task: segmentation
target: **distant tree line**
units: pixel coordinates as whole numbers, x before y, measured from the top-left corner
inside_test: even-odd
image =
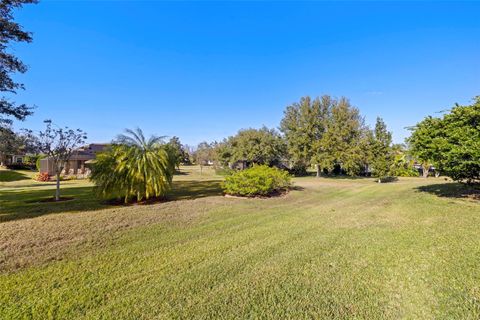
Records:
[[[378,118],[374,131],[365,125],[364,119],[357,108],[353,107],[347,98],[335,99],[327,95],[314,99],[305,96],[298,102],[287,107],[279,127],[280,131],[263,127],[259,129],[242,129],[234,136],[229,137],[218,143],[208,144],[204,143],[199,146],[198,150],[206,150],[206,145],[212,150],[209,154],[211,161],[222,166],[231,165],[240,162],[249,166],[254,164],[274,166],[279,165],[284,166],[297,173],[305,173],[309,167],[316,167],[317,176],[324,174],[341,174],[353,175],[366,174],[371,168],[373,174],[379,177],[387,176],[392,173],[395,157],[391,135],[382,119]]]

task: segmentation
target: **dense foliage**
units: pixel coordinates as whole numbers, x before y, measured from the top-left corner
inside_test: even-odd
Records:
[[[415,160],[409,152],[404,144],[392,144],[393,158],[393,162],[391,168],[391,175],[399,177],[419,177],[419,171],[414,168]]]
[[[331,99],[328,95],[321,98],[312,99],[308,97],[302,97],[298,103],[294,103],[286,108],[284,112],[284,117],[281,122],[280,127],[286,141],[287,149],[290,158],[294,163],[296,167],[306,166],[314,164],[313,158],[319,151],[314,147],[313,143],[320,140],[325,130],[325,120],[331,104]],[[320,174],[321,167],[317,166],[317,173]]]
[[[172,156],[174,160],[176,168],[180,168],[180,164],[186,164],[190,162],[189,155],[185,148],[181,143],[179,138],[175,136],[173,136],[166,145],[166,147],[168,151]]]
[[[308,165],[316,165],[318,177],[322,170],[329,173],[342,171],[350,175],[356,175],[364,171],[370,158],[370,131],[366,125],[358,109],[352,106],[346,98],[335,99],[326,95],[319,98],[313,99],[306,97],[286,108],[280,128],[285,137],[289,155],[295,163],[302,163]]]
[[[432,162],[436,168],[446,175],[457,181],[464,181],[468,183],[480,182],[480,97],[477,97],[472,105],[462,106],[458,104],[440,118],[428,117],[414,127],[411,137],[408,140],[412,154],[426,163]]]
[[[238,161],[244,161],[250,164],[257,164],[272,165],[280,162],[286,153],[284,142],[279,134],[276,130],[265,127],[258,129],[249,129],[241,130],[234,136],[230,137],[220,144],[217,147],[218,160],[223,164],[232,164]]]
[[[225,193],[231,195],[252,197],[253,196],[266,196],[286,190],[291,186],[291,180],[290,175],[286,171],[264,165],[254,165],[254,166],[245,170],[238,171],[226,177],[223,187]]]
[[[169,153],[167,148],[162,142],[162,137],[151,136],[147,141],[140,129],[134,130],[126,130],[127,135],[120,135],[110,149],[105,152],[99,154],[96,161],[93,165],[91,179],[95,184],[95,190],[98,196],[108,199],[115,198],[123,198],[126,203],[132,200],[140,201],[165,196],[170,189],[175,167],[175,156]]]
[[[11,43],[18,42],[32,42],[31,33],[24,31],[21,25],[14,21],[13,12],[20,8],[25,4],[36,3],[36,0],[4,0],[0,2],[0,92],[11,95],[16,94],[18,90],[24,89],[23,84],[16,82],[11,76],[16,73],[25,73],[28,67],[10,51],[8,50]],[[12,97],[0,96],[0,126],[8,125],[12,123],[12,117],[21,120],[32,113],[31,107],[24,104],[17,105],[10,99]]]

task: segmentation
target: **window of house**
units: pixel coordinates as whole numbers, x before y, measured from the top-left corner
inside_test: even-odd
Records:
[[[21,157],[17,157],[16,160],[17,163],[23,163],[23,158]]]

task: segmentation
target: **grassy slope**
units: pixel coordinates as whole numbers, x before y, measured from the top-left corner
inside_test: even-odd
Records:
[[[88,185],[76,181],[66,186],[66,193],[77,194],[77,199],[68,204],[24,204],[23,198],[40,196],[51,191],[52,186],[0,186],[0,216],[4,219],[0,226],[0,317],[7,318],[159,318],[319,318],[474,318],[480,318],[480,205],[478,201],[438,196],[456,194],[456,184],[443,185],[440,180],[405,179],[393,184],[378,185],[368,180],[298,178],[295,184],[303,188],[284,197],[271,199],[232,199],[219,196],[218,182],[207,173],[203,176],[193,175],[178,176],[171,202],[149,206],[105,207],[91,198]]]

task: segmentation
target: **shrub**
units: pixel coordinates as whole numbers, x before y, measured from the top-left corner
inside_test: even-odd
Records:
[[[45,182],[50,180],[50,177],[48,173],[46,172],[41,172],[37,174],[36,174],[34,178],[34,180],[38,181]]]
[[[387,183],[394,182],[398,181],[398,178],[393,176],[386,176],[384,177],[378,178],[377,182],[382,183]]]
[[[10,164],[6,165],[6,168],[12,170],[28,170],[32,169],[26,164],[22,163],[13,163],[15,164]]]
[[[411,168],[397,168],[391,173],[395,176],[404,177],[417,177],[419,176],[419,172],[417,169]]]
[[[239,171],[229,176],[227,176],[223,185],[223,189],[225,193],[231,195],[252,197],[255,196],[267,196],[279,192],[288,190],[291,185],[291,178],[288,172],[276,168],[272,168],[264,165],[257,165],[243,171]]]

